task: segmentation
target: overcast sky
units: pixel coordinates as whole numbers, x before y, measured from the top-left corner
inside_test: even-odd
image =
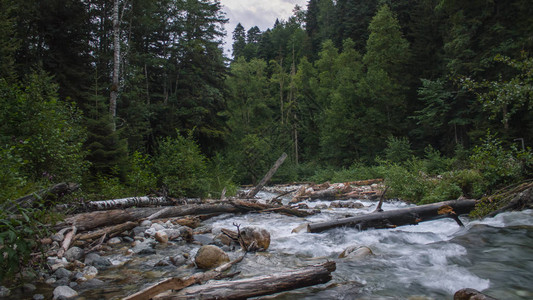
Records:
[[[231,50],[232,40],[232,35],[236,25],[240,22],[246,30],[250,29],[253,26],[258,26],[262,32],[263,31],[273,27],[276,18],[287,20],[292,14],[293,9],[295,5],[299,5],[305,9],[307,5],[308,0],[220,0],[227,18],[229,18],[229,22],[225,26],[227,34],[226,40],[225,51]],[[229,56],[232,54],[225,52]]]

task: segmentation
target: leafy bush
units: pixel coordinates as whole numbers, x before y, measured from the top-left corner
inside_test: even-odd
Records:
[[[176,138],[167,137],[160,143],[158,156],[155,158],[154,165],[156,170],[159,183],[165,187],[170,195],[178,197],[183,196],[204,196],[208,191],[208,187],[207,164],[205,156],[201,153],[200,149],[196,142],[192,139],[191,135],[184,137],[178,133]]]
[[[486,183],[486,187],[488,190],[492,190],[497,187],[517,181],[522,177],[522,163],[516,156],[516,150],[505,150],[502,145],[502,141],[497,138],[489,132],[488,132],[484,140],[482,140],[480,145],[475,146],[472,151],[470,158],[472,168],[479,171],[482,175]]]
[[[17,207],[17,212],[22,218],[12,218],[9,213],[2,208],[0,211],[0,281],[12,278],[12,275],[23,270],[27,265],[30,259],[30,254],[38,250],[40,245],[37,241],[48,234],[45,224],[51,220],[51,216],[48,210],[42,206],[34,208],[25,208]],[[40,205],[41,203],[34,203]]]
[[[420,162],[416,160],[412,160],[405,164],[407,165],[393,164],[382,165],[380,168],[384,170],[383,171],[386,185],[390,187],[390,191],[388,192],[388,196],[397,197],[401,198],[402,200],[411,201],[417,203],[421,201],[426,195],[431,184],[423,176],[420,172]]]
[[[0,144],[3,148],[3,154],[9,153],[12,158],[23,159],[19,167],[20,174],[30,180],[38,181],[42,179],[49,181],[59,181],[66,180],[79,182],[87,166],[84,160],[85,156],[82,145],[86,135],[85,131],[80,124],[81,120],[81,113],[71,104],[57,100],[57,86],[51,83],[51,78],[41,73],[32,75],[24,82],[25,88],[7,84],[4,80],[0,80],[0,131]]]
[[[470,169],[465,169],[461,170],[457,170],[444,173],[443,177],[445,181],[452,182],[459,187],[463,196],[469,198],[476,199],[482,196],[486,188],[486,184],[482,175],[478,170]]]
[[[223,156],[219,153],[207,161],[208,188],[207,187],[208,196],[219,198],[224,187],[226,190],[226,196],[232,195],[236,194],[238,187],[233,181],[233,179],[235,176],[235,172],[232,166],[228,165],[225,160]]]
[[[442,156],[440,152],[430,145],[425,148],[425,155],[424,168],[425,172],[429,175],[434,175],[441,174],[449,170],[453,162],[453,160]]]
[[[409,160],[412,156],[412,152],[410,143],[406,137],[398,138],[391,136],[387,140],[387,147],[385,150],[385,159],[390,162],[395,163],[403,163]]]
[[[132,195],[137,195],[146,194],[157,187],[157,178],[154,172],[154,166],[153,162],[149,156],[136,151],[131,155],[130,160],[130,169],[127,175],[126,181],[131,190]]]

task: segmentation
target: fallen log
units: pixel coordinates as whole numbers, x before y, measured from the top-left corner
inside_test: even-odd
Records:
[[[120,210],[97,211],[78,214],[65,219],[65,223],[75,225],[79,231],[85,231],[100,227],[115,225],[132,221],[136,221],[150,217],[154,218],[171,218],[192,215],[205,215],[221,213],[235,213],[258,212],[275,208],[281,208],[277,210],[272,211],[301,217],[310,215],[313,213],[287,207],[263,204],[239,200],[233,200],[224,202],[201,204],[194,204],[177,206],[173,206],[162,208],[132,208]],[[66,224],[60,224],[64,227]]]
[[[454,300],[498,300],[494,298],[484,294],[474,289],[469,288],[465,288],[458,291],[454,294]]]
[[[154,197],[145,196],[141,197],[131,197],[127,198],[117,199],[98,201],[93,201],[85,203],[85,205],[88,209],[95,210],[99,210],[114,209],[131,207],[136,206],[164,205],[175,205],[175,201],[173,199],[165,197]]]
[[[43,201],[55,201],[59,199],[65,195],[69,194],[75,191],[79,188],[79,185],[74,183],[59,183],[47,188],[14,200],[14,202],[11,206],[2,208],[5,210],[12,213],[16,211],[16,206],[25,207],[30,207],[36,200]]]
[[[246,198],[253,198],[263,187],[272,177],[287,157],[287,153],[283,153],[267,173],[261,180],[257,186],[256,186],[246,194]]]
[[[204,285],[189,287],[178,292],[169,295],[153,298],[161,300],[164,299],[202,299],[206,300],[211,299],[247,299],[247,298],[273,294],[281,292],[325,283],[331,280],[332,276],[331,274],[336,268],[335,262],[331,261],[319,265],[311,266],[292,271],[274,275],[261,276],[232,281],[211,282]]]
[[[222,272],[224,272],[243,259],[244,255],[237,259],[230,262],[226,263],[221,266],[216,268],[213,270],[201,273],[197,273],[185,278],[175,278],[177,277],[166,279],[127,297],[123,298],[123,300],[139,300],[150,299],[157,295],[169,290],[173,290],[177,291],[192,285],[214,279],[218,279],[222,276]]]
[[[93,240],[100,237],[104,235],[107,235],[107,237],[113,237],[127,230],[128,230],[132,229],[138,225],[138,223],[129,221],[124,223],[116,225],[103,228],[92,232],[81,234],[76,235],[75,240]]]
[[[394,228],[398,226],[409,225],[415,225],[421,222],[434,220],[449,217],[455,219],[457,215],[465,214],[473,210],[477,201],[475,200],[452,200],[442,202],[400,209],[395,210],[370,213],[336,220],[318,223],[312,223],[307,226],[307,231],[315,233],[338,227],[346,226],[355,227],[360,230],[364,230],[370,228]],[[447,209],[440,209],[448,206],[453,210]]]
[[[73,225],[71,231],[67,234],[66,234],[61,247],[58,252],[57,255],[59,258],[62,258],[64,254],[69,248],[74,236],[75,236],[77,230],[78,229],[74,226]]]

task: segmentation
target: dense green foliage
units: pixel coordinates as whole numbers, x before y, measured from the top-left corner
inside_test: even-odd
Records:
[[[480,197],[499,188],[532,177],[533,108],[532,95],[533,6],[525,0],[502,1],[405,0],[395,1],[309,0],[306,10],[296,6],[289,20],[278,20],[263,33],[256,25],[246,30],[240,23],[233,31],[233,58],[223,57],[222,41],[226,20],[218,0],[92,1],[67,0],[25,1],[0,0],[0,207],[4,207],[17,198],[63,180],[82,183],[82,199],[88,200],[156,193],[178,197],[185,196],[218,197],[224,188],[233,193],[237,184],[256,183],[284,151],[290,156],[274,177],[273,181],[340,181],[384,177],[392,196],[423,203],[460,197]],[[26,242],[40,234],[39,223],[47,209],[40,204],[19,210],[20,220],[2,211],[0,238],[2,274],[21,270],[13,257],[27,255],[32,245]],[[111,99],[118,94],[115,116]],[[118,14],[114,14],[114,4],[118,4]],[[118,84],[111,79],[116,73]]]

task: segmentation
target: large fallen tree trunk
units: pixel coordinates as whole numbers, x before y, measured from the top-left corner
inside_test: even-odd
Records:
[[[150,299],[159,294],[165,292],[169,290],[173,290],[177,291],[185,288],[192,285],[214,279],[219,279],[224,276],[221,272],[224,272],[230,268],[235,264],[241,261],[245,257],[242,256],[235,260],[222,265],[223,266],[218,267],[213,270],[202,273],[197,273],[190,276],[186,278],[172,278],[166,279],[156,284],[142,290],[136,293],[124,298],[123,300],[139,300]]]
[[[269,275],[250,278],[232,281],[214,282],[199,286],[189,287],[173,294],[161,297],[155,297],[154,299],[216,299],[246,299],[252,297],[262,296],[314,285],[325,283],[331,280],[332,276],[331,274],[336,268],[335,262],[330,261],[325,263],[275,275]]]
[[[193,215],[202,215],[228,213],[238,213],[270,211],[303,217],[312,214],[312,213],[287,207],[263,204],[237,200],[214,203],[184,205],[161,208],[134,208],[119,210],[98,211],[78,214],[65,219],[65,223],[75,225],[79,231],[84,231],[99,227],[120,224],[130,221],[137,221],[155,215],[159,218],[169,218]],[[66,224],[60,224],[63,228]]]
[[[475,206],[477,200],[453,200],[395,210],[370,213],[321,223],[308,224],[307,229],[308,232],[319,232],[338,227],[346,226],[355,227],[360,230],[364,230],[370,228],[392,228],[405,225],[415,225],[421,222],[450,217],[457,221],[457,216],[463,214],[469,213]]]
[[[3,209],[10,212],[15,212],[17,205],[21,207],[28,207],[32,205],[36,200],[43,201],[56,201],[62,197],[75,191],[79,188],[79,185],[74,183],[67,183],[63,182],[50,187],[25,196],[18,199],[14,200],[15,203],[8,207],[4,207]]]

